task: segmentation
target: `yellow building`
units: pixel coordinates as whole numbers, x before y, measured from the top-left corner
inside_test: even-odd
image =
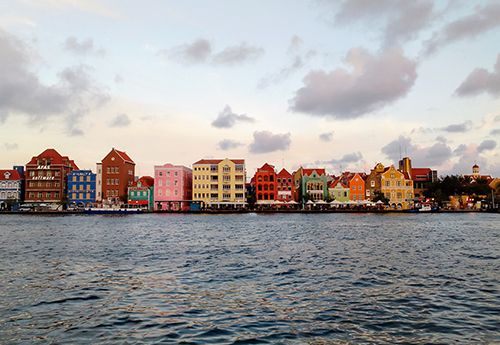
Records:
[[[221,207],[237,208],[246,206],[245,189],[246,175],[244,159],[225,159],[203,159],[198,161],[193,164],[193,185],[192,192],[194,201],[202,201],[205,206],[222,208]]]
[[[384,170],[381,174],[381,191],[389,201],[390,207],[397,208],[407,209],[411,207],[414,196],[413,182],[408,174],[399,171],[392,165]]]

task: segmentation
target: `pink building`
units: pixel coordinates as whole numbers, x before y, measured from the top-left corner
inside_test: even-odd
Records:
[[[164,165],[154,167],[154,177],[155,181],[154,188],[154,210],[170,210],[185,209],[189,208],[189,202],[180,202],[183,201],[191,200],[192,196],[192,170],[186,166],[174,165],[168,163]]]

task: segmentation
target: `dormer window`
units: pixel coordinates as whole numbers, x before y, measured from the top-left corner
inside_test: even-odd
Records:
[[[9,172],[5,172],[4,176],[6,180],[7,178],[7,180],[10,179],[11,174]]]

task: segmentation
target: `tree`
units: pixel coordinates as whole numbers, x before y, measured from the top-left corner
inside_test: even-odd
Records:
[[[388,204],[390,200],[380,191],[375,191],[373,200],[374,202],[381,201],[385,204]]]

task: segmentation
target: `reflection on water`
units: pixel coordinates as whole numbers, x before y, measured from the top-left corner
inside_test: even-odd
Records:
[[[500,341],[500,219],[497,215],[478,214],[378,215],[324,214],[304,215],[298,214],[257,216],[249,215],[165,215],[36,217],[0,215],[0,344],[33,343],[112,343],[258,344],[431,343],[490,343]]]

